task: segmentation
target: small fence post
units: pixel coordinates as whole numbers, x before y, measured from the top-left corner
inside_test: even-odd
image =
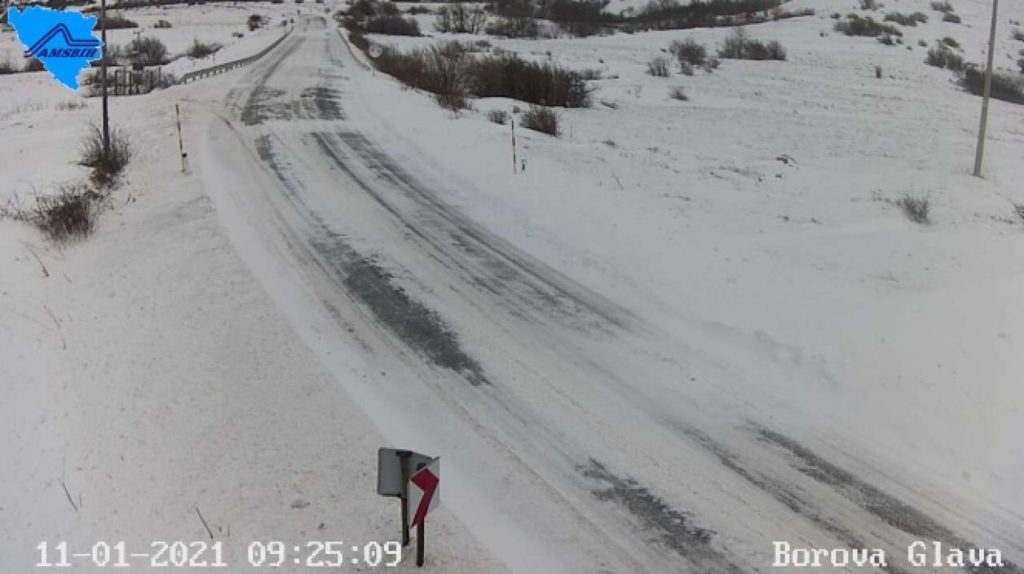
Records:
[[[180,116],[180,104],[176,103],[175,105],[176,115],[176,120],[178,133],[180,157],[182,169],[182,173],[186,173],[187,169],[187,155],[183,147],[183,140]]]
[[[512,150],[512,158],[513,174],[515,175],[517,172],[517,156],[516,149],[515,126],[515,118],[514,113],[510,115],[511,132]]]

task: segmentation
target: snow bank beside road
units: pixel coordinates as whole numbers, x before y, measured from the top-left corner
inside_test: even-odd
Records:
[[[208,540],[196,507],[224,546],[230,572],[243,572],[248,542],[280,540],[289,546],[311,540],[343,540],[347,545],[396,539],[400,533],[397,501],[375,496],[376,449],[387,443],[299,340],[223,237],[218,220],[195,175],[180,175],[173,104],[183,102],[186,145],[209,123],[208,106],[220,101],[237,72],[197,84],[113,101],[114,125],[128,130],[137,153],[92,238],[61,248],[48,244],[31,228],[0,220],[0,435],[6,438],[0,446],[0,571],[29,572],[38,559],[37,544],[65,540],[74,551],[85,551],[97,541],[125,541],[129,549],[148,552],[151,540]],[[90,120],[98,119],[98,99],[85,110],[57,113],[52,105],[75,96],[37,73],[0,78],[6,106],[23,99],[48,106],[34,111],[7,109],[0,146],[0,190],[6,195],[85,176],[75,164],[78,144]],[[432,517],[427,572],[502,572],[443,506]],[[367,368],[354,353],[339,348],[351,377],[365,377]],[[409,549],[402,569],[415,568]],[[281,572],[307,571],[288,562]]]

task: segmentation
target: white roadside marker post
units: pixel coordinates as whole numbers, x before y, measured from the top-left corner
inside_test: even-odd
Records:
[[[378,474],[377,493],[381,496],[400,498],[401,507],[402,543],[403,548],[409,545],[411,526],[418,524],[410,518],[410,484],[414,476],[413,470],[428,466],[438,459],[409,450],[386,448],[379,448],[378,453]],[[414,487],[416,497],[414,506],[417,511],[421,494],[419,485]]]
[[[515,175],[517,171],[516,147],[515,128],[515,117],[513,112],[510,116],[511,130],[512,152],[512,156],[513,174]]]
[[[998,0],[993,0],[991,27],[984,81],[983,100],[973,175],[977,177],[981,177],[982,166],[987,126],[988,112],[991,89],[996,32],[997,26]]]
[[[176,103],[175,105],[176,113],[176,119],[178,135],[182,174],[187,172],[187,154],[184,150],[183,145],[183,140],[180,116],[180,104]]]

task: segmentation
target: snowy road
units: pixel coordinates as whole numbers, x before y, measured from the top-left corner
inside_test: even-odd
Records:
[[[308,18],[272,53],[244,73],[210,128],[207,145],[217,164],[199,166],[235,244],[296,327],[390,440],[444,457],[443,502],[504,562],[517,572],[748,572],[771,567],[773,541],[787,541],[796,547],[886,549],[890,572],[930,571],[908,566],[906,548],[915,539],[961,547],[996,545],[1013,557],[1024,551],[1014,532],[995,518],[967,515],[954,501],[903,482],[898,469],[870,473],[855,448],[780,431],[781,422],[806,417],[810,429],[821,421],[754,393],[737,394],[719,382],[738,376],[724,360],[702,356],[626,302],[612,302],[470,221],[444,197],[446,188],[463,185],[455,167],[413,165],[392,149],[391,133],[374,130],[372,106],[355,88],[360,82],[383,81],[358,66],[335,29],[323,19]],[[1010,563],[993,571],[1022,572]]]

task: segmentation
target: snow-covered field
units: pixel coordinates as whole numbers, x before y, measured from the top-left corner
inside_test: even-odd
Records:
[[[1024,202],[1024,107],[993,100],[983,179],[970,176],[981,99],[960,91],[948,71],[926,66],[918,40],[957,39],[968,62],[984,60],[989,2],[953,1],[963,25],[946,24],[923,0],[899,0],[892,8],[929,13],[929,23],[905,29],[903,47],[834,33],[829,13],[852,11],[847,0],[794,0],[787,9],[814,7],[818,15],[748,27],[751,36],[784,44],[787,62],[724,61],[716,72],[654,78],[645,65],[676,39],[692,38],[714,49],[730,29],[657,32],[579,39],[489,40],[494,47],[602,74],[590,109],[559,110],[564,134],[558,138],[516,128],[520,172],[513,174],[510,128],[487,121],[487,111],[526,105],[502,99],[479,100],[459,115],[361,65],[317,5],[209,5],[124,12],[179,52],[195,38],[228,44],[216,61],[255,53],[281,35],[276,21],[295,16],[296,33],[259,63],[206,81],[112,102],[114,125],[131,134],[137,153],[90,240],[57,247],[23,224],[0,221],[0,430],[0,569],[28,572],[43,539],[84,548],[98,540],[129,542],[208,539],[198,507],[240,572],[250,540],[366,542],[396,538],[397,502],[374,495],[376,447],[403,446],[443,456],[442,505],[430,522],[427,569],[437,572],[700,572],[772,570],[772,540],[819,548],[857,546],[886,548],[898,572],[910,571],[900,551],[914,538],[998,548],[1016,573],[1024,561],[1024,503],[1015,493],[1024,478],[1024,305],[1024,222],[1013,209]],[[98,121],[99,101],[89,98],[84,109],[58,110],[58,104],[78,97],[38,73],[0,77],[0,205],[87,176],[75,163],[88,123]],[[1009,38],[1024,5],[1002,5],[996,64],[1010,71],[1023,43]],[[894,202],[907,193],[930,198],[932,224],[909,222]],[[407,48],[438,41],[429,16],[418,16],[430,38],[369,37]],[[190,171],[180,174],[174,104],[181,104]],[[235,40],[253,11],[272,16],[268,29]],[[424,331],[448,345],[439,350],[409,334]],[[174,22],[170,30],[149,29],[158,18]],[[689,102],[667,96],[682,85]]]

